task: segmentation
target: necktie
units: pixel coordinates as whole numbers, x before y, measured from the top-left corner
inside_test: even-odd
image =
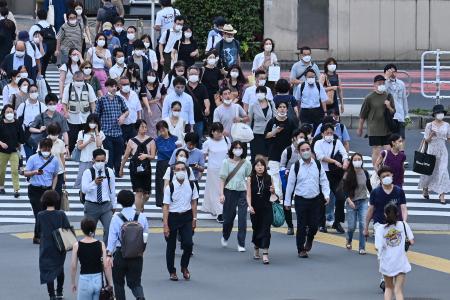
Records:
[[[100,203],[102,202],[102,184],[98,184],[97,187],[97,202]],[[98,176],[100,177],[102,173],[102,170],[99,170],[98,172]]]

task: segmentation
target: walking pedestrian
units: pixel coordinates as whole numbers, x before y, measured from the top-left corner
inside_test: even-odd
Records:
[[[240,42],[235,39],[236,31],[231,24],[225,24],[222,29],[223,39],[218,42],[214,48],[219,53],[219,59],[218,64],[220,69],[222,69],[222,74],[229,70],[231,66],[236,64],[239,65],[241,64],[241,55]]]
[[[300,60],[293,65],[291,69],[290,76],[290,82],[294,87],[294,96],[300,87],[302,83],[306,82],[306,72],[312,69],[315,74],[315,78],[320,78],[320,72],[319,68],[316,63],[312,61],[312,53],[311,48],[307,46],[304,46],[299,49]]]
[[[185,176],[188,180],[194,182],[195,184],[195,177],[193,171],[189,165],[188,162],[189,156],[189,152],[187,149],[183,148],[178,148],[174,153],[174,163],[170,164],[170,160],[169,162],[169,166],[166,171],[163,177],[164,181],[164,186],[170,185],[168,184],[176,179],[174,169],[176,162],[183,162],[186,166],[186,176]],[[197,185],[197,190],[198,188],[198,182]]]
[[[122,134],[125,144],[127,144],[129,139],[133,138],[137,135],[137,131],[135,127],[135,124],[138,119],[142,119],[142,108],[140,100],[136,92],[131,89],[130,82],[128,78],[122,77],[119,82],[120,91],[118,94],[123,100],[127,107],[129,113],[124,122],[121,126]]]
[[[269,249],[271,236],[270,229],[272,224],[273,218],[272,204],[270,200],[271,195],[274,191],[273,183],[271,176],[267,174],[267,168],[265,160],[258,157],[253,165],[252,172],[247,184],[250,187],[247,191],[247,204],[249,209],[253,232],[252,239],[254,246],[254,254],[253,258],[256,260],[261,258],[259,250],[262,249],[262,259],[264,264],[269,264]]]
[[[182,29],[185,22],[185,17],[180,15],[176,15],[174,19],[173,27],[164,31],[162,31],[159,40],[159,47],[160,63],[163,67],[163,70],[165,74],[169,73],[171,65],[176,62],[172,60],[171,54],[174,47],[175,43],[182,38]]]
[[[8,77],[11,78],[10,82],[4,86],[3,90],[2,91],[2,95],[3,105],[5,105],[11,103],[11,101],[10,101],[16,94],[20,93],[18,83],[20,80],[19,74],[20,74],[19,70],[12,70],[10,74],[8,74]],[[27,89],[24,93],[26,95],[27,93]],[[20,101],[19,105],[22,101]],[[25,97],[24,102],[26,99]]]
[[[78,20],[77,13],[73,10],[69,10],[66,15],[67,19],[66,23],[62,24],[61,28],[56,28],[58,31],[56,36],[57,44],[55,54],[58,57],[60,54],[60,61],[63,65],[66,63],[70,54],[72,48],[73,49],[77,50],[81,59],[81,54],[84,37],[84,30],[81,24]]]
[[[326,59],[324,63],[324,70],[320,77],[320,82],[324,87],[328,95],[329,91],[333,91],[332,95],[333,95],[332,99],[328,99],[327,107],[327,111],[333,110],[337,116],[344,113],[344,103],[343,90],[340,81],[339,76],[336,71],[337,66],[337,62],[335,58],[331,57]]]
[[[111,169],[106,166],[106,152],[102,149],[97,149],[93,151],[93,167],[85,170],[82,177],[81,191],[85,194],[84,211],[85,217],[89,217],[95,220],[96,224],[100,221],[102,224],[104,232],[103,239],[106,245],[108,237],[108,232],[112,216],[116,208],[115,180],[115,176]]]
[[[106,262],[106,247],[103,241],[95,240],[96,223],[93,219],[85,217],[81,221],[81,229],[84,235],[83,239],[82,239],[73,245],[71,261],[71,273],[72,291],[77,294],[77,299],[82,300],[89,299],[98,300],[102,287],[102,280],[103,272],[105,273],[107,280],[107,286],[111,289],[112,279],[111,268],[104,266],[104,262]],[[77,284],[76,278],[78,262],[80,262],[80,273]]]
[[[64,279],[64,264],[66,256],[66,252],[60,252],[57,247],[52,233],[59,228],[66,229],[70,229],[70,223],[64,211],[56,210],[55,207],[60,200],[58,193],[52,190],[46,190],[39,199],[40,204],[45,210],[38,213],[36,219],[36,227],[38,236],[40,237],[39,260],[40,280],[41,284],[46,284],[50,300],[64,299],[63,293]],[[57,283],[56,294],[54,283],[57,279]]]
[[[73,83],[73,76],[75,72],[79,71],[84,60],[83,60],[81,52],[75,48],[71,48],[67,50],[68,52],[68,57],[59,68],[60,77],[59,86],[59,94],[60,98],[64,98],[63,97],[64,88],[71,83]]]
[[[156,124],[161,121],[162,115],[162,108],[161,87],[157,77],[156,71],[150,70],[146,76],[145,85],[142,85],[139,95],[141,100],[141,105],[143,108],[142,114],[144,119],[147,123],[147,134],[152,138],[156,139],[157,135]]]
[[[425,130],[425,142],[428,146],[427,153],[436,156],[435,167],[431,176],[421,175],[419,183],[419,188],[423,190],[423,196],[425,199],[429,199],[429,191],[438,193],[441,205],[446,203],[445,194],[450,192],[450,182],[448,168],[448,152],[445,144],[450,138],[450,123],[443,121],[443,119],[447,112],[442,105],[434,105],[432,114],[435,119],[426,125]]]
[[[246,88],[243,97],[242,101],[244,105],[244,109],[247,113],[248,111],[250,106],[259,102],[259,97],[258,93],[262,93],[257,91],[258,87],[265,87],[266,89],[265,96],[268,101],[273,101],[274,96],[273,98],[272,90],[267,86],[266,87],[267,79],[267,75],[266,71],[258,69],[255,73],[255,85],[250,86]]]
[[[295,207],[297,218],[297,226],[296,243],[299,258],[308,258],[308,253],[312,248],[313,241],[318,229],[321,218],[321,207],[323,203],[328,204],[330,193],[329,183],[326,174],[319,161],[312,158],[312,152],[309,142],[303,142],[298,145],[298,150],[302,159],[292,165],[289,173],[284,204],[287,210],[291,210],[292,197],[294,197],[295,203]]]
[[[187,167],[185,163],[181,162],[176,162],[174,169],[176,180],[171,182],[164,188],[163,213],[164,235],[167,243],[166,252],[166,262],[168,271],[170,275],[170,280],[175,281],[179,280],[174,266],[177,235],[179,235],[181,240],[181,248],[183,252],[181,259],[181,271],[185,280],[190,280],[191,276],[188,268],[193,246],[192,236],[196,227],[197,219],[197,209],[198,191],[196,186],[186,178],[186,173]]]
[[[219,191],[221,192],[220,201],[223,205],[223,226],[221,242],[223,247],[227,247],[229,238],[231,233],[236,215],[236,208],[238,211],[238,252],[246,252],[245,242],[247,227],[247,204],[246,197],[249,187],[246,179],[250,176],[252,168],[251,163],[246,159],[247,153],[244,152],[245,144],[239,141],[234,141],[231,146],[228,152],[228,158],[223,161],[220,171],[220,177],[221,181]]]
[[[94,95],[98,98],[103,96],[103,92],[102,92],[99,79],[95,76],[94,71],[93,73],[92,63],[88,61],[84,61],[80,66],[81,71],[83,72],[84,78],[84,82],[90,85],[94,91]],[[95,109],[90,111],[92,112],[96,110]]]
[[[404,174],[405,170],[404,167],[404,163],[406,160],[406,156],[403,150],[403,138],[398,134],[393,134],[388,138],[388,142],[390,146],[390,150],[381,150],[380,156],[377,160],[373,169],[377,170],[383,165],[390,166],[394,174],[393,179],[394,184],[402,188],[404,181]]]
[[[176,136],[181,143],[182,146],[184,146],[184,139],[186,123],[186,120],[181,117],[180,116],[182,110],[182,106],[180,102],[178,101],[174,101],[171,105],[171,114],[163,119],[169,126],[169,131],[170,131],[172,135]]]
[[[144,119],[138,119],[135,124],[136,129],[138,133],[137,135],[129,140],[123,157],[119,173],[122,178],[123,176],[123,170],[126,162],[131,155],[131,158],[129,166],[130,170],[130,178],[133,192],[135,193],[135,206],[137,211],[143,212],[145,203],[147,202],[150,196],[151,186],[151,160],[155,158],[156,147],[154,139],[147,135],[147,125]]]
[[[275,90],[276,94],[273,99],[276,106],[280,102],[284,102],[288,104],[288,118],[293,120],[294,123],[299,124],[299,111],[298,102],[293,95],[289,94],[291,85],[286,79],[280,78],[275,84]]]
[[[222,100],[223,104],[218,107],[214,110],[213,122],[219,122],[223,124],[224,129],[223,133],[225,137],[231,138],[231,128],[234,123],[244,122],[248,122],[249,119],[243,108],[238,104],[232,103],[231,96],[231,91],[229,87],[223,87],[219,92],[220,96]]]

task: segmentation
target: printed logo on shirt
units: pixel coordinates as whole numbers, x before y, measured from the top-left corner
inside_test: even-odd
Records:
[[[395,247],[399,246],[402,240],[402,236],[400,231],[399,231],[395,228],[391,228],[384,237],[386,240],[387,245],[391,247]]]

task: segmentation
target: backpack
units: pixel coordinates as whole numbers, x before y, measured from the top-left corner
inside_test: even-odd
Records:
[[[51,24],[49,27],[45,28],[41,25],[40,24],[36,24],[37,28],[38,26],[43,37],[43,43],[47,45],[46,54],[49,55],[53,55],[56,49],[56,34],[55,34],[53,26]]]
[[[294,195],[295,189],[297,182],[297,180],[300,168],[300,161],[296,161],[294,167],[295,177],[295,181],[294,186],[293,193],[292,197]],[[320,184],[320,178],[321,168],[321,164],[318,160],[314,159],[315,162],[317,166],[319,173],[319,177],[318,181],[319,185],[319,191],[320,189],[319,195],[322,195],[322,190]]]
[[[153,140],[150,136],[148,139],[141,143],[137,138],[132,138],[131,140],[137,145],[137,149],[135,153],[132,157],[130,163],[130,172],[135,173],[150,173],[151,171],[151,165],[149,159],[146,159],[142,161],[139,160],[138,157],[141,154],[148,154],[147,147],[147,145]]]
[[[102,24],[109,22],[112,24],[114,24],[114,22],[115,18],[119,16],[117,10],[115,6],[111,6],[113,7],[103,7],[104,13],[103,19],[102,20]]]
[[[110,193],[111,193],[110,178],[108,169],[106,166],[105,171],[105,173],[107,180]],[[81,191],[81,188],[79,193],[80,197],[80,202],[84,205],[86,200],[85,198],[86,194]],[[95,180],[95,171],[93,167],[89,168],[91,175],[92,181]]]
[[[169,183],[169,187],[170,191],[171,203],[172,201],[172,197],[174,190],[174,186],[172,180],[172,178]],[[192,193],[193,196],[194,187],[195,183],[193,181],[189,181]]]
[[[135,258],[142,257],[146,246],[143,239],[144,227],[138,221],[139,216],[139,212],[136,212],[132,221],[127,220],[122,213],[118,213],[118,217],[124,222],[121,227],[119,240],[121,244],[121,252],[123,258]]]
[[[304,81],[301,85],[300,90],[300,97],[302,96],[304,88],[305,88],[305,83]],[[315,83],[317,88],[319,92],[319,97],[320,95],[320,84],[317,80]]]

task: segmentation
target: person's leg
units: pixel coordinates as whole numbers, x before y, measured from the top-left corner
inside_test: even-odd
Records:
[[[184,224],[180,227],[179,232],[181,239],[181,247],[183,250],[183,252],[180,265],[182,269],[184,269],[188,268],[190,260],[191,255],[193,250],[193,241],[192,236],[193,232],[192,227],[192,214],[190,215],[187,214],[182,216]]]
[[[93,290],[92,295],[92,300],[98,300],[102,286],[102,276],[104,276],[100,273],[101,274],[96,274],[93,276],[92,277],[90,282]],[[109,286],[111,286],[114,284],[112,283],[108,283]]]
[[[238,236],[237,234],[238,242],[239,246],[244,247],[245,247],[246,234],[247,230],[247,211],[248,205],[246,199],[246,192],[244,191],[242,192],[235,192],[236,196],[234,196],[238,198]]]
[[[199,139],[198,145],[198,149],[202,149],[203,140],[204,122],[202,121],[200,121],[194,124],[194,131],[197,135]]]
[[[3,153],[0,152],[0,189],[3,189],[4,187],[5,177],[6,173],[6,169],[10,156],[9,154]]]
[[[59,194],[60,198],[60,201],[58,201],[55,207],[58,210],[60,210],[61,206],[62,186],[63,188],[64,180],[64,173],[60,174],[58,174],[57,179],[56,188],[55,186],[55,191]]]
[[[84,299],[92,300],[92,296],[90,286],[90,280],[89,276],[82,274],[81,273],[78,280],[77,291],[77,300],[86,300]]]
[[[268,164],[268,173],[271,177],[273,182],[275,193],[280,199],[283,197],[281,181],[279,172],[280,166],[280,162],[278,161],[269,161]]]
[[[344,209],[345,201],[345,197],[342,190],[341,186],[339,183],[335,185],[335,188],[333,194],[334,194],[336,199],[335,208],[335,223],[343,223],[345,220],[345,213]]]
[[[234,195],[233,191],[227,190],[229,189],[224,189],[224,193],[225,199],[223,206],[223,239],[228,240],[230,236],[234,223],[234,222],[236,215],[236,208],[238,204],[238,200],[237,197],[232,197],[236,195]]]
[[[114,161],[113,163],[114,167],[114,171],[117,178],[119,173],[122,156],[124,153],[124,148],[125,146],[124,141],[122,136],[118,137],[115,137],[113,141],[114,149],[115,147],[114,156]]]
[[[109,153],[108,158],[107,167],[111,168],[115,167],[114,166],[115,151],[113,143],[113,138],[109,136],[106,136],[104,141],[103,142],[103,146]]]
[[[58,296],[62,296],[63,294],[63,289],[65,276],[64,274],[64,270],[63,268],[61,272],[57,277],[57,284],[56,295]]]
[[[50,297],[54,297],[56,296],[55,292],[54,281],[50,282],[48,282],[47,285],[47,290]]]
[[[297,198],[295,200],[295,207],[297,218],[297,224],[296,243],[298,252],[303,251],[306,238],[306,230],[307,222],[306,224],[307,214],[307,208],[302,198],[301,200]]]
[[[100,217],[100,221],[103,227],[103,232],[104,232],[103,236],[103,240],[106,245],[107,245],[108,238],[109,232],[110,223],[113,215],[112,210],[112,205],[110,201],[109,203],[103,204],[101,208],[102,208],[102,213]]]
[[[330,193],[330,200],[328,204],[327,206],[326,204],[326,217],[325,221],[327,222],[334,223],[335,219],[334,215],[335,209],[336,198],[334,194],[335,193]]]
[[[359,249],[361,250],[365,250],[366,239],[365,238],[363,231],[364,231],[365,223],[366,218],[368,209],[368,200],[359,200],[358,203],[357,209],[357,213],[359,228]],[[356,223],[355,221],[355,225],[356,227]]]
[[[127,286],[129,287],[135,297],[139,299],[144,297],[144,293],[143,288],[141,283],[141,279],[143,267],[143,257],[139,257],[137,258],[129,259],[127,260],[128,268],[126,275]]]
[[[139,191],[135,193],[135,206],[137,211],[143,211],[144,206],[143,199],[143,195],[142,191]]]
[[[100,205],[93,203],[89,201],[86,201],[84,205],[84,216],[93,219],[96,224],[97,225],[103,213]]]
[[[372,164],[375,165],[375,163],[379,157],[382,149],[382,146],[378,146],[378,145],[376,146],[372,146]]]
[[[307,237],[308,243],[312,244],[312,243],[317,232],[319,227],[321,215],[321,206],[323,205],[323,201],[325,201],[320,197],[310,201],[307,213],[308,230]]]
[[[392,300],[394,293],[394,288],[393,277],[385,276],[384,277],[385,285],[384,300]],[[395,300],[400,300],[398,299],[397,299]]]
[[[41,190],[30,185],[29,184],[28,191],[28,197],[30,201],[35,219],[35,220],[36,221],[37,215],[42,209],[40,199],[43,193]],[[37,230],[36,222],[35,222],[34,231],[34,238],[39,238],[39,234]]]
[[[16,152],[10,154],[9,160],[10,162],[11,173],[13,184],[13,188],[15,192],[18,192],[20,188],[19,173],[19,169],[18,171],[19,165],[19,154]],[[1,178],[5,179],[4,178],[4,177],[0,177]]]
[[[353,236],[356,226],[356,224],[357,210],[356,210],[352,208],[347,204],[346,203],[347,219],[347,244],[351,245],[352,244]]]
[[[167,244],[166,247],[166,263],[169,274],[175,273],[176,269],[174,265],[175,263],[175,255],[176,245],[178,230],[178,219],[177,221],[178,216],[169,214],[168,221],[168,223],[170,231],[169,235],[166,239]]]
[[[405,280],[406,278],[404,273],[401,273],[396,276],[395,275],[394,289],[395,299],[398,300],[403,300],[404,298],[403,291]]]
[[[127,271],[126,262],[123,258],[121,252],[122,251],[115,251],[114,256],[114,261],[112,269],[112,273],[114,289],[116,300],[126,300],[125,291],[125,276]]]

